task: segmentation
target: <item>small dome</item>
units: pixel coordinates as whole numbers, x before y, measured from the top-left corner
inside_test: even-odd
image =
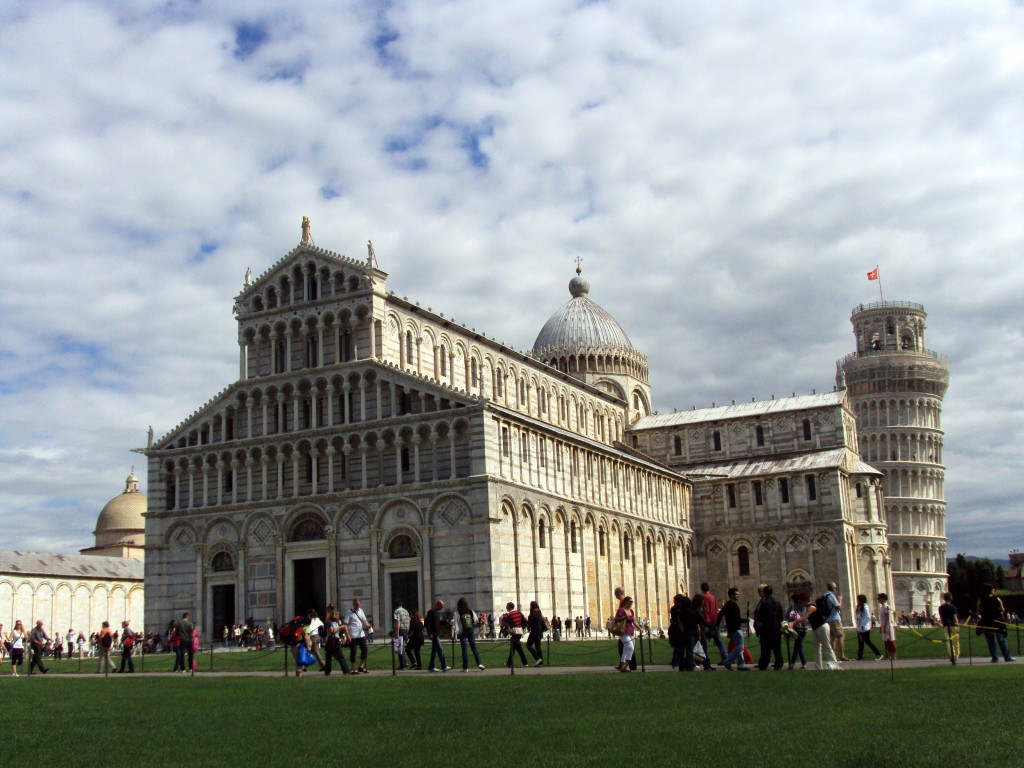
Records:
[[[569,290],[573,298],[554,313],[542,328],[533,346],[535,351],[550,347],[574,347],[582,349],[599,348],[617,348],[634,349],[628,337],[616,320],[598,304],[589,298],[590,284],[580,273],[569,282]]]
[[[94,533],[98,538],[104,534],[119,531],[142,531],[146,528],[143,516],[148,507],[148,498],[138,490],[138,478],[132,473],[127,477],[125,491],[112,499],[104,506],[97,520],[96,527]]]

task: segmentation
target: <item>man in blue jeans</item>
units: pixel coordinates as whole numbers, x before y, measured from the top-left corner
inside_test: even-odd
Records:
[[[703,617],[705,625],[709,625],[709,631],[721,655],[723,661],[727,654],[726,648],[717,629],[719,614],[717,599],[710,591],[709,584],[705,582],[701,584],[701,591],[704,597],[704,602],[702,608]],[[713,626],[713,632],[710,630]]]
[[[739,589],[731,586],[728,590],[728,600],[718,615],[718,624],[725,620],[727,634],[734,644],[733,650],[729,652],[720,664],[728,670],[732,670],[732,663],[736,660],[738,671],[747,671],[744,658],[744,638],[742,628],[743,621],[738,603]]]
[[[426,631],[432,642],[432,647],[429,665],[429,671],[448,671],[452,668],[447,666],[443,648],[442,625],[442,618],[444,606],[443,601],[438,600],[432,609],[427,612],[424,623]],[[435,667],[435,657],[440,663],[440,667]]]

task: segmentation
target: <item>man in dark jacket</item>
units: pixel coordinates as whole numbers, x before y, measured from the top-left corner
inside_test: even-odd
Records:
[[[29,634],[31,646],[31,660],[29,670],[29,675],[33,674],[36,667],[44,675],[49,669],[43,665],[42,659],[46,646],[50,639],[45,631],[43,620],[38,620],[35,627]]]
[[[762,596],[754,615],[755,628],[760,639],[761,649],[758,665],[759,669],[763,671],[767,669],[772,653],[775,657],[774,670],[782,669],[783,661],[781,646],[781,623],[783,619],[783,607],[773,595],[773,588],[766,584],[761,590]]]
[[[733,650],[729,652],[720,664],[728,670],[732,670],[732,663],[736,662],[738,671],[747,671],[745,664],[744,653],[743,618],[739,607],[738,600],[740,593],[738,587],[730,587],[728,591],[728,599],[718,615],[716,627],[724,621],[726,625],[727,634],[734,645]]]
[[[427,611],[424,623],[425,629],[432,642],[432,646],[429,667],[429,671],[447,671],[451,669],[446,663],[443,647],[442,622],[444,602],[439,599],[431,610]],[[440,663],[440,667],[435,667],[435,657]]]

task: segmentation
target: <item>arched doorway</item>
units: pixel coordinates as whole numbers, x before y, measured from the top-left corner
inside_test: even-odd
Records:
[[[405,609],[423,611],[421,542],[418,534],[412,528],[400,527],[391,531],[382,538],[381,555],[381,562],[385,576],[383,585],[384,589],[383,604],[387,616],[390,616],[390,608],[396,599],[400,599]]]
[[[293,615],[304,616],[313,608],[322,616],[329,601],[327,573],[328,547],[325,521],[318,512],[310,511],[299,515],[289,527],[285,547],[285,604],[287,617]]]

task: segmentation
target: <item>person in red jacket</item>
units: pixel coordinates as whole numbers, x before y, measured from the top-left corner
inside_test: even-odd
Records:
[[[717,599],[710,591],[709,584],[705,582],[701,584],[701,591],[704,597],[703,610],[703,618],[708,632],[715,643],[721,655],[721,660],[724,660],[727,654],[726,648],[717,627],[719,608]]]
[[[510,629],[510,649],[506,667],[512,667],[514,653],[518,653],[522,667],[528,667],[527,659],[522,647],[522,637],[527,626],[527,621],[523,614],[516,609],[515,603],[509,602],[506,606],[506,613],[502,618],[502,624]]]

